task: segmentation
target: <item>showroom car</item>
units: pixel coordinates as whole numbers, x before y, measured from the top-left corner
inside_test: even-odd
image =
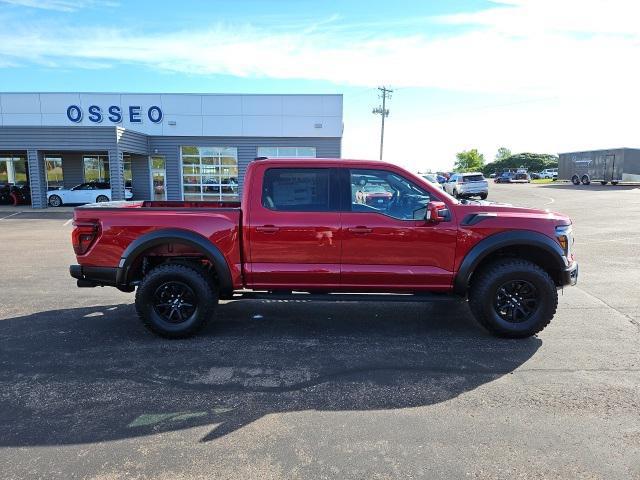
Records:
[[[77,204],[100,203],[111,201],[111,188],[109,183],[103,182],[87,182],[75,186],[69,189],[60,189],[47,192],[47,200],[49,205],[53,207],[58,207],[64,204]],[[134,197],[130,188],[125,188],[125,199],[128,200]]]

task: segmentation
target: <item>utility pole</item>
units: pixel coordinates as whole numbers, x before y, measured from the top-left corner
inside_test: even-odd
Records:
[[[379,95],[382,99],[382,106],[373,109],[372,113],[381,115],[381,127],[380,150],[379,159],[382,160],[383,156],[384,131],[385,119],[389,115],[389,111],[386,107],[386,102],[387,98],[391,99],[391,94],[393,90],[383,86],[377,88],[382,93]]]

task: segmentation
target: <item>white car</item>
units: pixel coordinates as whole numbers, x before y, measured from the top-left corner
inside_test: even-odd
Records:
[[[488,183],[481,172],[469,172],[465,173],[453,173],[444,186],[444,191],[457,198],[467,198],[473,196],[478,196],[483,200],[487,198],[488,194]]]
[[[87,182],[75,186],[70,189],[64,189],[54,190],[47,192],[47,200],[49,205],[53,207],[58,207],[64,204],[76,204],[99,203],[111,201],[111,191],[110,184],[105,182]],[[125,199],[128,200],[134,197],[130,188],[125,188]]]
[[[550,179],[557,178],[558,173],[558,169],[557,168],[554,168],[550,169],[545,169],[538,173],[539,178],[544,179]]]

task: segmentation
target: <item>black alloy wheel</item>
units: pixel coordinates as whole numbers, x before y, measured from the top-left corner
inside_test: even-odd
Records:
[[[549,273],[531,261],[514,258],[503,258],[485,266],[472,276],[469,294],[469,306],[477,321],[490,332],[498,336],[510,338],[526,338],[539,332],[547,326],[556,312],[558,299],[556,286]]]
[[[146,274],[137,288],[135,305],[138,315],[146,327],[153,332],[167,338],[183,338],[193,335],[202,329],[213,315],[218,302],[218,294],[217,287],[210,273],[197,264],[190,265],[168,263],[156,267]]]
[[[527,321],[536,311],[539,305],[538,291],[533,284],[525,280],[511,280],[498,287],[494,300],[494,307],[497,314],[504,320],[513,323],[519,323]]]
[[[181,323],[187,321],[197,312],[198,304],[198,300],[193,290],[185,283],[178,281],[170,281],[162,284],[157,288],[154,294],[154,298],[155,302],[153,306],[155,313],[165,321],[169,323]]]

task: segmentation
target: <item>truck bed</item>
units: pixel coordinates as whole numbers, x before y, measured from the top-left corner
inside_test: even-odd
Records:
[[[78,257],[82,265],[92,267],[113,267],[119,264],[123,253],[135,240],[147,234],[160,230],[167,232],[178,230],[191,232],[203,237],[218,248],[229,265],[234,286],[242,287],[241,262],[241,227],[242,211],[238,202],[146,201],[122,201],[87,205],[74,209],[74,221],[76,225],[89,223],[97,225],[98,235],[85,254]],[[178,244],[174,250],[188,254],[189,250]]]

